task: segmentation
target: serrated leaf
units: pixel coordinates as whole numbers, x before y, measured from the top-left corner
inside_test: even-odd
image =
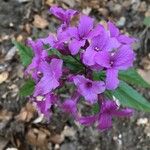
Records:
[[[150,27],[150,17],[145,17],[143,23],[145,25],[149,27]]]
[[[31,63],[33,56],[33,54],[32,49],[26,46],[21,43],[14,41],[13,42],[15,46],[16,46],[19,51],[19,53],[22,63],[25,67],[27,66]]]
[[[138,74],[136,70],[132,68],[133,69],[130,69],[126,71],[120,71],[119,74],[119,78],[124,81],[125,81],[130,84],[133,85],[135,85],[146,88],[150,88],[150,84],[149,84]]]
[[[111,92],[120,102],[123,106],[134,108],[138,110],[141,110],[146,112],[150,112],[150,102],[149,102],[140,94],[130,86],[126,83],[124,81],[120,81],[120,85],[119,86],[116,90]]]
[[[26,81],[26,83],[21,87],[20,91],[19,95],[20,93],[20,96],[25,97],[31,95],[33,93],[35,84],[33,80],[29,79],[31,80]]]

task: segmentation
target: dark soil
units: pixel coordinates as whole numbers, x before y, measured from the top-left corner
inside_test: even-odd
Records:
[[[8,74],[8,78],[0,86],[0,149],[15,148],[22,150],[34,150],[39,149],[44,150],[48,149],[50,150],[54,149],[67,150],[138,150],[150,150],[150,118],[149,113],[137,112],[129,119],[114,119],[112,129],[105,132],[99,132],[93,127],[83,127],[74,122],[70,119],[58,112],[54,114],[52,121],[48,124],[44,121],[35,122],[35,119],[39,116],[34,111],[32,112],[31,108],[25,109],[28,98],[21,98],[18,94],[19,89],[24,82],[23,75],[23,68],[20,62],[17,52],[13,50],[12,40],[15,39],[24,43],[27,37],[31,37],[35,38],[44,36],[50,32],[54,32],[58,22],[55,18],[48,14],[48,4],[41,0],[0,0],[0,73],[6,72]],[[150,30],[143,25],[143,18],[149,13],[150,3],[148,0],[111,0],[83,0],[51,0],[51,4],[55,3],[66,8],[73,8],[85,12],[99,21],[102,19],[108,20],[110,18],[115,21],[120,28],[125,32],[127,32],[139,39],[141,41],[135,47],[137,55],[137,61],[135,65],[138,67],[143,67],[140,62],[146,56],[150,53]],[[35,145],[33,136],[27,136],[30,130],[36,130],[36,136],[41,135],[46,135],[52,138],[57,134],[59,137],[49,141],[43,146],[38,145],[38,138]],[[42,29],[37,28],[33,23],[34,17],[37,13],[48,21],[49,25]],[[31,110],[32,117],[28,121],[27,118],[23,119],[21,114],[21,110],[29,113]],[[150,90],[140,89],[139,90],[150,102]],[[67,128],[69,133],[65,133]],[[18,114],[19,116],[22,119],[18,119]],[[65,137],[61,139],[61,135]]]

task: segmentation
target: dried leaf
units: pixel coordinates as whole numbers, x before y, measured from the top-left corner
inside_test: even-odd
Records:
[[[50,134],[48,130],[44,129],[41,129],[34,128],[30,129],[27,133],[26,138],[29,144],[30,143],[32,145],[40,147],[46,147],[48,143],[48,139]]]
[[[7,80],[9,73],[6,71],[5,71],[1,73],[0,76],[0,84],[1,84]]]
[[[39,15],[35,15],[34,18],[33,25],[38,28],[42,29],[46,28],[49,24],[47,20],[46,20],[40,16]]]
[[[146,71],[146,70],[139,69],[138,72],[143,78],[143,79],[149,83],[150,85],[150,70]]]
[[[31,103],[27,103],[25,107],[22,108],[19,114],[19,115],[16,116],[16,118],[18,121],[29,122],[34,116],[36,112],[35,108],[34,107]]]
[[[50,137],[50,141],[55,144],[61,144],[64,140],[64,135],[62,134],[63,135],[57,134],[54,135]]]

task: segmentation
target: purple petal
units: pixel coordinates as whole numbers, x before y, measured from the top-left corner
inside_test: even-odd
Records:
[[[133,51],[130,46],[126,45],[123,46],[117,51],[113,57],[114,57],[114,68],[119,69],[123,69],[123,70],[127,69],[133,65],[133,60],[134,62],[135,55]]]
[[[123,44],[131,44],[135,42],[136,41],[135,38],[132,38],[125,35],[121,35],[117,37],[118,41]]]
[[[40,113],[44,114],[44,115],[47,119],[50,115],[50,109],[54,102],[54,98],[53,95],[49,94],[45,95],[45,98],[41,101],[36,101],[37,106],[39,111],[40,111]]]
[[[78,31],[77,27],[69,27],[67,30],[68,35],[71,37],[75,38],[79,40],[78,35]]]
[[[83,56],[83,63],[86,65],[91,66],[95,64],[95,60],[94,57],[97,52],[95,51],[90,47],[88,47],[84,53]]]
[[[108,51],[102,51],[98,52],[95,56],[95,62],[101,66],[103,67],[110,68],[110,55]]]
[[[93,81],[93,85],[91,91],[92,89],[93,93],[95,93],[99,94],[104,92],[105,90],[105,83],[101,81]]]
[[[88,36],[89,32],[92,30],[93,26],[93,19],[85,15],[82,15],[80,18],[79,24],[78,27],[78,34],[79,34],[81,38]]]
[[[52,70],[53,74],[58,81],[59,79],[62,75],[62,73],[63,61],[60,59],[52,59],[51,62],[50,66]]]
[[[113,90],[117,88],[119,84],[118,75],[118,70],[112,69],[107,69],[106,74],[106,88],[109,90]]]
[[[98,24],[89,34],[88,37],[91,39],[97,36],[103,32],[104,28],[102,25]]]
[[[74,39],[70,42],[69,47],[69,49],[72,55],[76,55],[79,51],[82,46],[84,46],[85,42],[84,40],[80,41],[79,41],[75,39]]]
[[[118,107],[118,106],[115,101],[111,100],[105,100],[107,101],[103,101],[101,108],[101,113],[111,113],[112,111],[116,111]]]
[[[109,21],[108,24],[108,29],[110,32],[111,37],[117,37],[119,34],[119,30],[113,23]]]
[[[96,115],[92,115],[92,116],[81,117],[79,118],[79,122],[83,125],[88,126],[92,125],[97,119],[97,116]]]
[[[112,127],[112,116],[106,113],[107,114],[103,113],[105,114],[101,114],[98,122],[98,129],[103,130],[105,130]]]
[[[62,105],[62,109],[67,113],[69,113],[75,117],[76,119],[78,115],[77,114],[77,106],[76,101],[75,101],[71,99],[69,99],[65,100],[65,101]]]
[[[129,117],[133,115],[134,110],[129,108],[125,108],[127,109],[123,109],[117,110],[112,112],[112,116],[113,115],[121,117]]]

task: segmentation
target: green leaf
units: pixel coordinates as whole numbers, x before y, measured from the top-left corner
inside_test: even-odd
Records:
[[[31,62],[33,57],[33,53],[31,49],[32,48],[29,48],[22,44],[16,41],[13,41],[14,45],[16,46],[19,51],[19,54],[21,58],[22,63],[25,67],[29,65]]]
[[[145,17],[143,23],[145,25],[149,27],[150,27],[150,17]]]
[[[56,49],[50,49],[49,51],[48,49],[48,54],[49,56],[54,55],[59,56],[57,57],[62,58],[63,57],[61,53]]]
[[[150,88],[150,84],[149,84],[138,74],[136,70],[132,68],[133,69],[130,69],[126,71],[120,71],[119,74],[119,78],[124,81],[125,81],[130,84],[133,85],[141,86],[142,87],[146,88]]]
[[[150,102],[149,102],[140,94],[130,86],[126,83],[124,81],[120,81],[120,85],[119,86],[116,90],[111,92],[120,102],[123,106],[131,107],[137,109],[137,110],[141,110],[146,112],[150,112]]]
[[[79,62],[77,62],[79,61],[71,56],[65,56],[62,58],[65,64],[72,72],[76,73],[84,70],[84,69],[81,63]]]
[[[99,71],[101,72],[93,72],[93,79],[96,80],[104,80],[106,76],[104,71]]]
[[[26,82],[21,88],[20,91],[20,96],[25,97],[31,95],[33,93],[35,84],[33,80],[30,79],[27,81]]]
[[[92,107],[92,111],[95,115],[96,114],[98,113],[100,108],[99,109],[99,104],[97,103],[95,104],[93,104]]]

